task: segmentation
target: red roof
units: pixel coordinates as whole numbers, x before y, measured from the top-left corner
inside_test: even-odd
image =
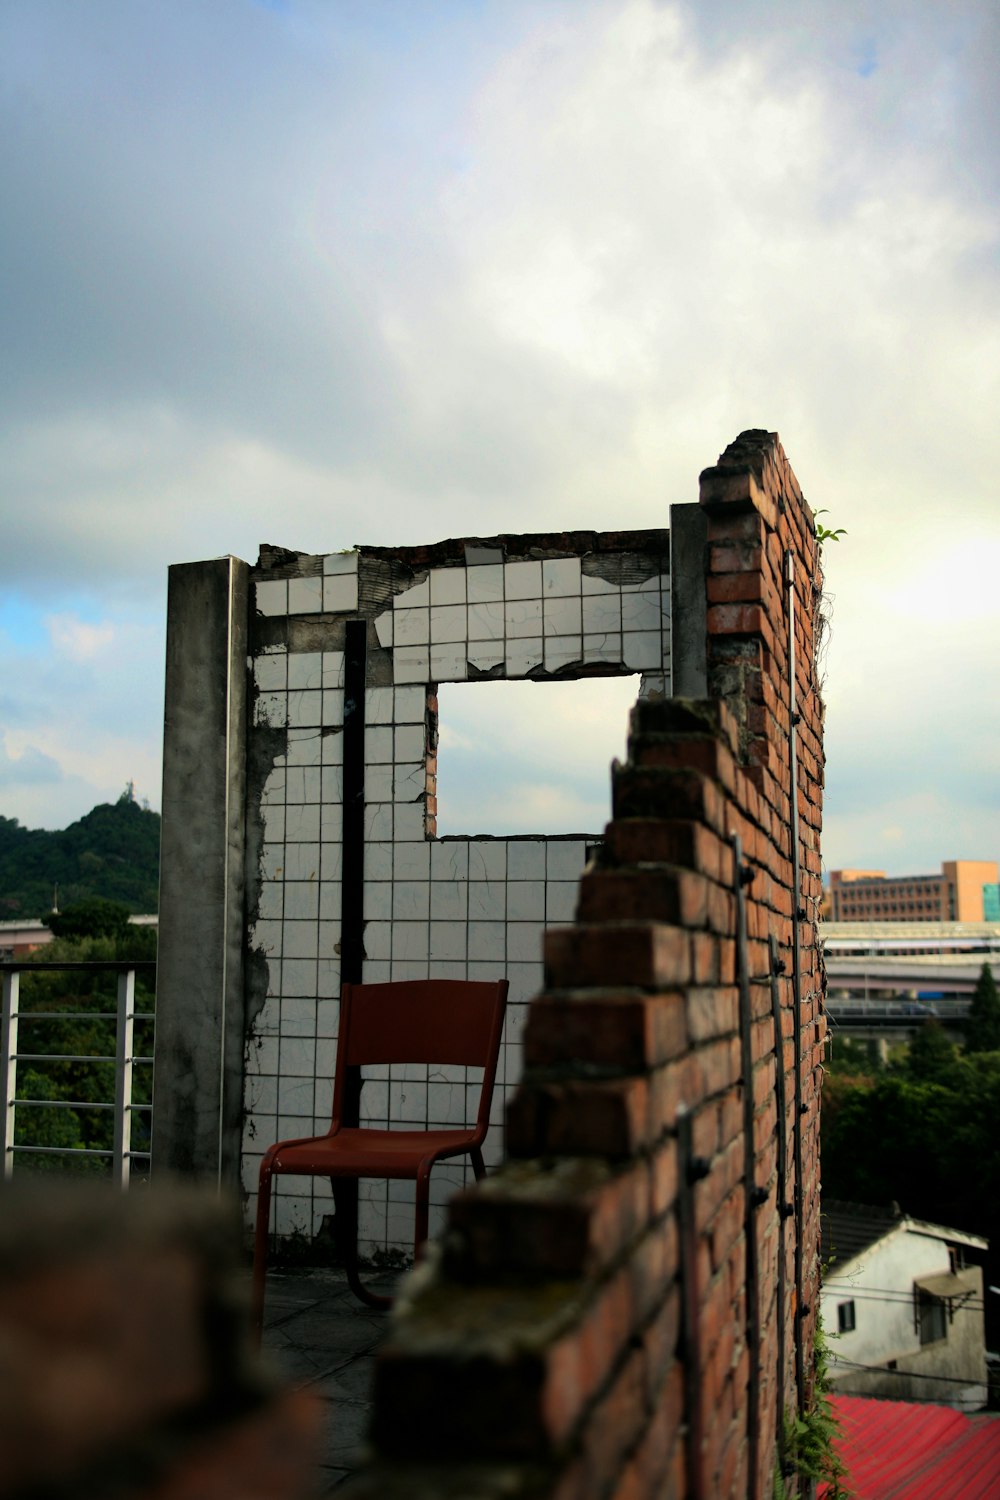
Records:
[[[843,1434],[836,1447],[847,1468],[846,1486],[860,1500],[1000,1500],[1000,1418],[990,1415],[968,1416],[949,1407],[840,1395],[829,1397]]]

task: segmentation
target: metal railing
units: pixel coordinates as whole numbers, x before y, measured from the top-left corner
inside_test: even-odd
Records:
[[[149,1160],[149,1150],[132,1150],[132,1121],[136,1112],[151,1113],[153,1104],[133,1101],[133,1068],[153,1065],[151,1038],[148,1055],[136,1055],[134,1039],[136,1021],[153,1026],[152,1012],[135,1012],[136,974],[155,974],[155,961],[59,962],[0,962],[2,981],[2,1024],[0,1028],[0,1154],[4,1179],[13,1176],[15,1154],[111,1160],[113,1179],[123,1188],[128,1186],[132,1160]],[[117,974],[117,1002],[115,1010],[21,1010],[20,976],[56,972],[84,971],[92,976],[100,973]],[[17,1098],[18,1063],[51,1064],[55,1063],[114,1064],[114,1099],[93,1100]],[[17,1109],[113,1111],[112,1147],[46,1145],[16,1140],[16,1113]],[[43,1022],[110,1021],[115,1020],[115,1054],[19,1050],[19,1026]]]

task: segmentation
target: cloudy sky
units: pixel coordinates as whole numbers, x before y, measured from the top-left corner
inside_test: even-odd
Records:
[[[1000,855],[1000,607],[997,10],[976,0],[775,0],[766,6],[709,0],[2,0],[0,7],[0,274],[3,357],[0,361],[0,812],[30,826],[63,827],[132,780],[158,808],[166,566],[231,552],[253,562],[262,541],[315,551],[497,531],[666,525],[668,505],[697,498],[697,475],[743,427],[777,429],[809,499],[849,535],[825,549],[832,624],[826,667],[828,777],[825,861],[916,872],[950,858]],[[601,827],[609,755],[622,747],[624,707],[565,709],[538,730],[535,759],[517,770],[519,796],[544,819]],[[474,743],[475,721],[448,708],[454,751]]]

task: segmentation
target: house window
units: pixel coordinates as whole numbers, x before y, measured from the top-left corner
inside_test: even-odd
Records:
[[[919,1292],[918,1315],[920,1342],[921,1346],[947,1338],[947,1318],[945,1301],[922,1290]]]
[[[855,1301],[851,1300],[838,1303],[837,1308],[838,1334],[842,1334],[853,1331],[856,1327]]]

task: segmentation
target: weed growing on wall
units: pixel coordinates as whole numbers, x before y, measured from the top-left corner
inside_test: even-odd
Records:
[[[785,1480],[794,1476],[811,1484],[822,1484],[823,1500],[855,1500],[854,1493],[847,1485],[846,1468],[834,1446],[834,1441],[841,1433],[829,1398],[828,1347],[821,1321],[817,1320],[814,1350],[814,1394],[812,1407],[802,1416],[786,1413],[782,1447],[782,1464],[775,1469],[773,1500],[790,1500]]]

